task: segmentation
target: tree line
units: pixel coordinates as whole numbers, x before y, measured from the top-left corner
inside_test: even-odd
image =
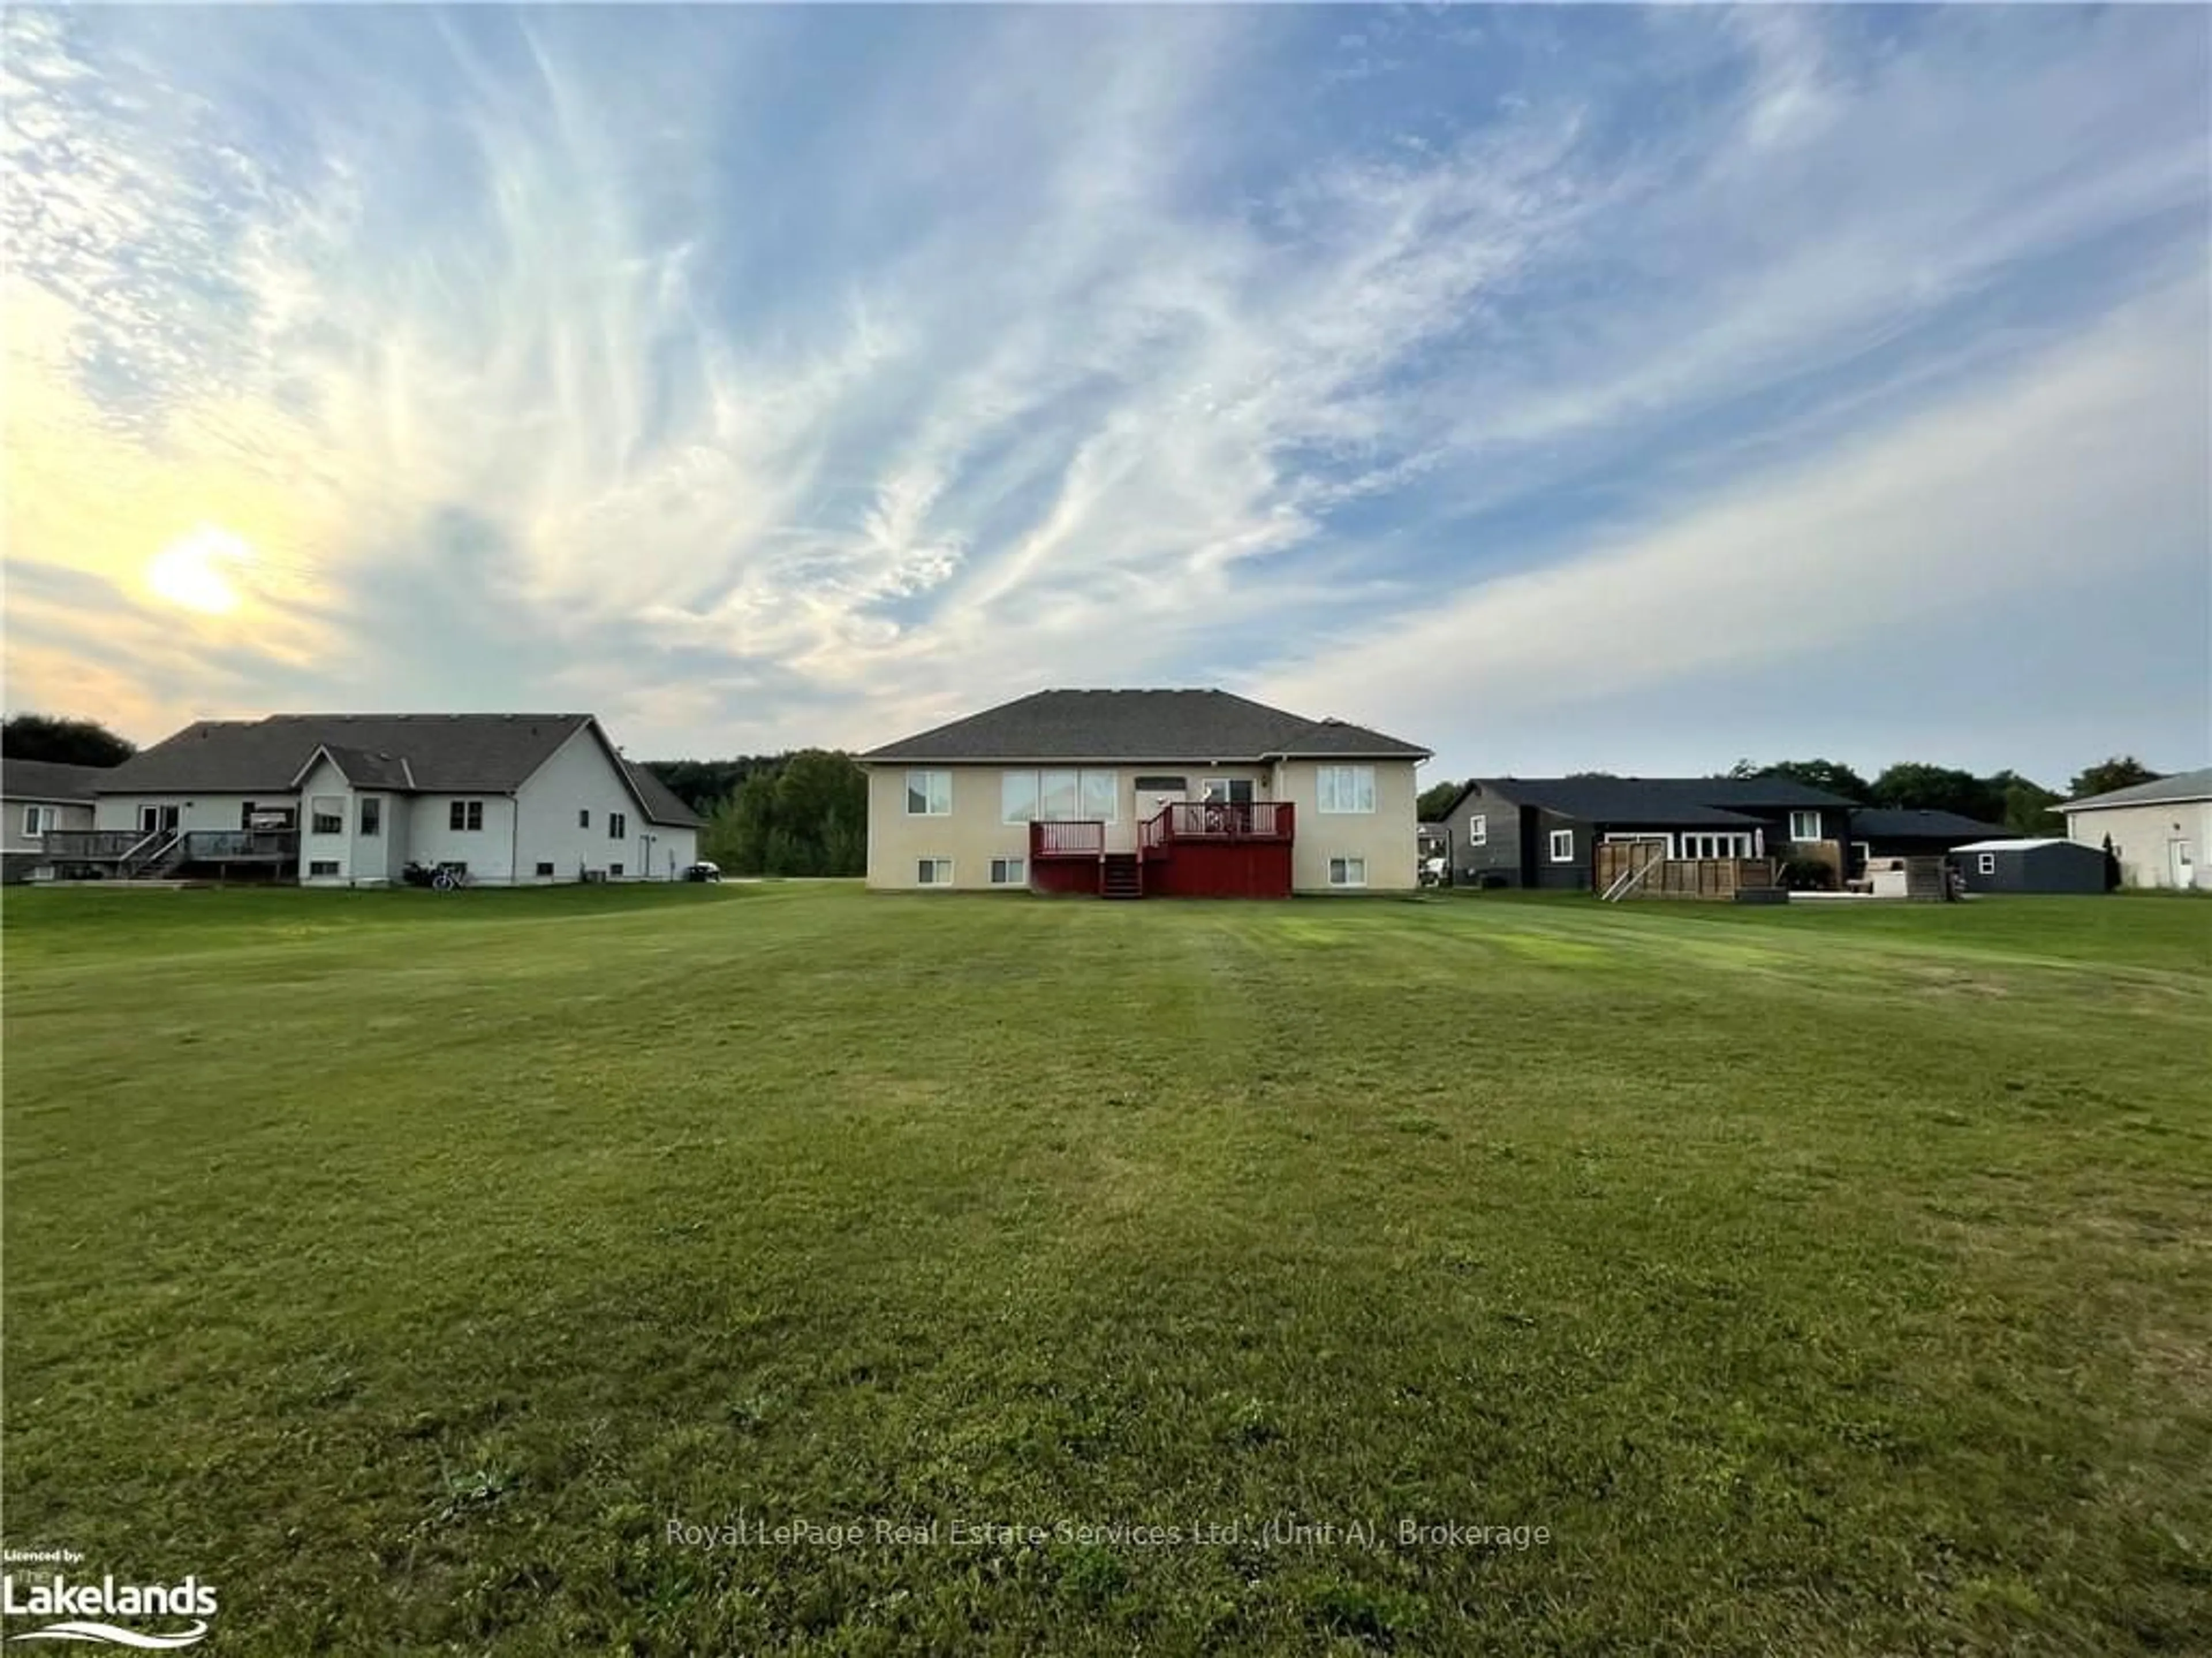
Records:
[[[647,762],[648,768],[705,820],[699,838],[699,856],[729,873],[785,876],[858,876],[866,871],[867,791],[866,774],[848,753],[808,748],[774,756],[742,756],[726,761]]]
[[[1721,776],[1739,780],[1765,777],[1787,778],[1870,807],[1950,811],[2026,835],[2063,835],[2063,819],[2056,808],[2061,802],[2154,780],[2161,777],[2131,756],[2119,756],[2088,767],[2074,776],[2062,793],[2008,768],[1982,776],[1965,769],[1915,762],[1895,762],[1869,780],[1846,764],[1820,758],[1759,762],[1742,759]],[[1417,807],[1422,821],[1433,821],[1449,809],[1465,785],[1444,781],[1422,793]],[[1580,773],[1576,775],[1606,776],[1606,773]]]

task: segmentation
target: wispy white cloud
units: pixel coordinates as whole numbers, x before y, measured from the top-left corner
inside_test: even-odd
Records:
[[[1872,637],[1874,659],[1909,677],[1914,665],[1891,658],[1880,643],[1885,627],[1945,619],[1966,632],[1994,602],[2024,591],[2068,596],[2112,586],[2203,610],[2212,597],[2212,501],[2205,471],[2212,441],[2212,270],[2201,266],[2191,279],[2125,308],[2081,340],[1898,425],[1677,509],[1650,526],[1603,540],[1545,568],[1475,584],[1444,604],[1395,618],[1387,629],[1336,633],[1325,648],[1264,677],[1267,690],[1298,707],[1366,709],[1413,731],[1443,708],[1462,711],[1525,754],[1544,749],[1541,722],[1593,703],[1615,708],[1698,675],[1796,663]],[[1697,724],[1718,733],[1729,726],[1727,709],[1700,707]],[[2052,686],[2054,701],[2087,689]],[[1808,709],[1808,733],[1830,717]]]
[[[1884,528],[1867,467],[1990,556],[1972,580],[2061,587],[2070,577],[2033,535],[2149,451],[2045,479],[2032,521],[1958,478],[2003,471],[2013,450],[1962,451],[1938,409],[2121,407],[2132,384],[2029,364],[2112,315],[2100,360],[2170,402],[2187,317],[2133,298],[2197,267],[2207,221],[2202,17],[1917,15],[1895,33],[1839,14],[1765,9],[1728,17],[1654,13],[1623,38],[1580,19],[1363,13],[1357,24],[1292,13],[621,14],[363,13],[328,31],[265,13],[194,24],[120,14],[9,14],[5,219],[18,295],[9,320],[10,558],[94,572],[127,596],[161,544],[210,521],[261,549],[250,608],[231,620],[118,634],[63,596],[10,604],[40,643],[9,653],[12,700],[65,698],[69,651],[100,652],[117,711],[301,701],[586,702],[629,713],[632,746],[709,750],[873,738],[1042,683],[1249,680],[1382,718],[1391,664],[1451,655],[1435,592],[1482,595],[1447,612],[1483,659],[1542,666],[1595,647],[1647,685],[1736,660],[1724,631],[1596,637],[1584,617],[1674,579],[1692,539],[1775,532],[1834,550],[1844,525]],[[1867,635],[1912,600],[1893,581],[1758,623],[1803,651]],[[2138,544],[2185,557],[2185,514]],[[1331,663],[1373,663],[1379,709]],[[137,662],[161,695],[119,698]]]

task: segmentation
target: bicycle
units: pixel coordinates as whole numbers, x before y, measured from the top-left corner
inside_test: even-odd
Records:
[[[450,892],[460,890],[470,884],[470,878],[465,869],[441,865],[434,875],[430,884],[434,891]]]

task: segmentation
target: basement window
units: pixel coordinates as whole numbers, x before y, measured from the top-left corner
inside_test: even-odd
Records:
[[[555,873],[555,864],[550,861],[538,861],[535,866],[535,875],[540,878],[551,878]]]
[[[1001,886],[1025,884],[1025,860],[1019,857],[994,857],[990,861],[990,884]]]
[[[334,878],[338,875],[340,867],[338,860],[313,860],[309,863],[309,878]]]
[[[1367,865],[1364,858],[1331,858],[1328,864],[1328,883],[1331,886],[1364,888],[1367,884]]]
[[[953,865],[951,859],[926,858],[917,860],[916,884],[923,886],[949,886],[953,879]]]
[[[621,863],[611,863],[608,867],[609,878],[622,878],[625,873],[625,865]]]

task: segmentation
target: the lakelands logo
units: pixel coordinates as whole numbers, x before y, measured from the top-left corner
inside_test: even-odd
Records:
[[[0,1612],[9,1619],[40,1619],[52,1620],[33,1629],[8,1631],[8,1642],[81,1642],[149,1650],[170,1650],[193,1646],[206,1637],[218,1606],[216,1588],[190,1575],[173,1583],[152,1584],[119,1583],[111,1573],[95,1581],[72,1578],[62,1570],[21,1572],[11,1570],[0,1576]],[[82,1558],[71,1551],[7,1549],[0,1557],[9,1568],[33,1563],[76,1565]],[[159,1631],[123,1626],[110,1619],[192,1619],[185,1627]]]

